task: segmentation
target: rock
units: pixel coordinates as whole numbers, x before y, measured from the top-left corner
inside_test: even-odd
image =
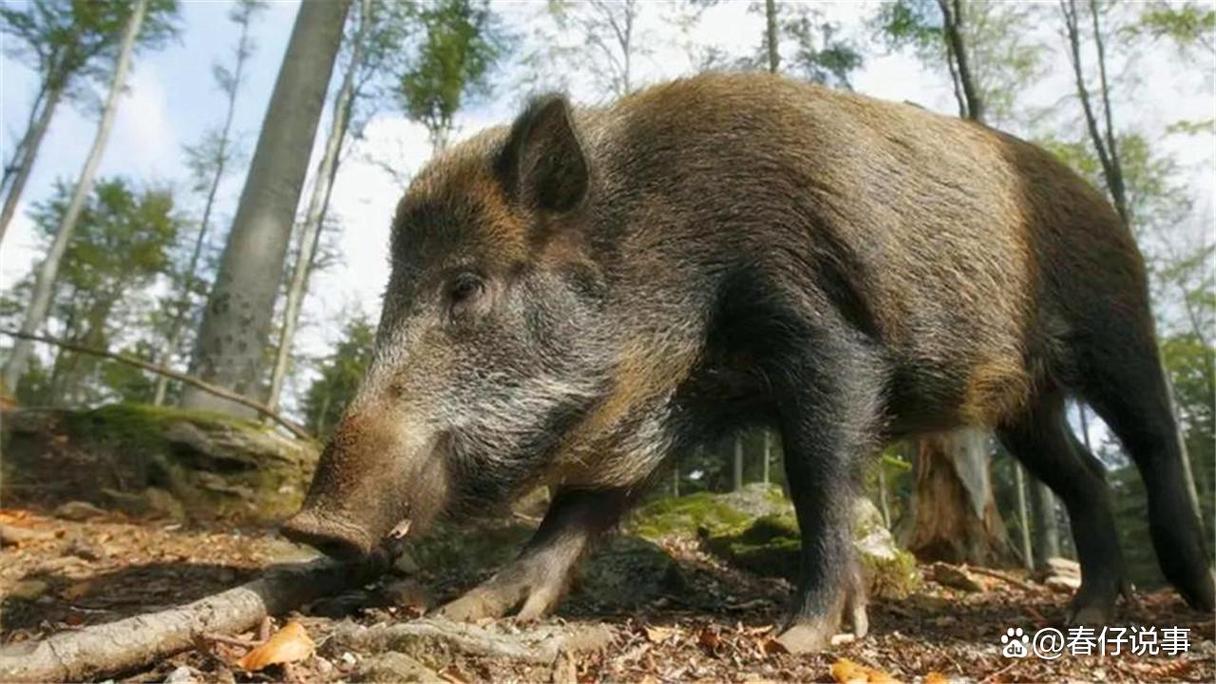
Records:
[[[194,670],[187,666],[183,665],[176,668],[164,679],[164,684],[189,684],[198,681]]]
[[[1049,576],[1043,582],[1046,587],[1059,593],[1069,594],[1079,589],[1081,585],[1081,579],[1061,576]]]
[[[1047,558],[1047,568],[1050,574],[1080,577],[1081,573],[1079,563],[1076,561],[1060,557]]]
[[[166,490],[155,487],[149,487],[139,492],[120,491],[109,488],[101,488],[101,494],[113,503],[115,507],[132,516],[147,518],[157,518],[182,519],[185,515],[183,504]]]
[[[101,513],[99,508],[118,509],[134,515],[205,521],[264,523],[284,518],[300,506],[318,456],[317,444],[282,436],[269,426],[216,414],[134,404],[115,404],[87,410],[45,409],[7,409],[0,423],[5,451],[0,478],[0,495],[8,504],[52,508],[68,502],[75,508],[62,516],[81,520]],[[80,509],[80,503],[92,506],[92,510]]]
[[[56,507],[53,512],[54,516],[68,521],[82,522],[94,518],[107,515],[106,511],[88,502],[75,500],[65,502]]]
[[[352,676],[353,681],[378,682],[442,682],[446,681],[438,673],[405,654],[390,651],[366,659],[358,665]]]
[[[798,580],[800,537],[792,505],[776,485],[753,484],[730,494],[699,493],[674,499],[662,499],[641,508],[631,519],[627,527],[641,536],[653,539],[671,535],[699,536],[708,550],[733,564],[757,574]],[[899,547],[881,520],[881,515],[868,499],[858,498],[854,506],[854,547],[868,582],[871,596],[897,599],[905,597],[921,584],[922,578],[913,556]]]

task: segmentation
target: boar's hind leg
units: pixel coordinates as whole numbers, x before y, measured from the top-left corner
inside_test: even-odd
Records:
[[[858,464],[874,451],[883,383],[870,352],[841,340],[839,335],[809,342],[810,356],[788,364],[773,376],[779,422],[785,447],[785,469],[801,535],[800,578],[790,623],[778,640],[793,653],[825,650],[845,618],[858,638],[868,631],[865,591],[852,549],[851,511],[858,480]]]
[[[1027,413],[999,429],[998,433],[1005,446],[1036,477],[1046,484],[1061,500],[1068,511],[1082,572],[1082,584],[1071,604],[1069,618],[1071,624],[1106,624],[1112,620],[1117,597],[1125,588],[1124,565],[1111,509],[1109,490],[1100,463],[1079,443],[1066,423],[1063,398],[1058,393],[1040,399]]]
[[[1150,533],[1158,560],[1164,575],[1192,607],[1210,613],[1214,608],[1216,588],[1210,567],[1201,525],[1185,480],[1182,446],[1170,403],[1168,387],[1150,331],[1150,324],[1122,326],[1124,333],[1107,336],[1085,358],[1082,392],[1115,433],[1137,466],[1147,492]]]
[[[454,620],[472,621],[488,617],[501,617],[518,608],[517,619],[534,620],[549,614],[558,604],[568,588],[574,571],[583,554],[598,535],[616,523],[631,500],[628,493],[621,489],[603,490],[562,489],[557,492],[540,526],[519,557],[488,580],[439,610],[439,614]]]

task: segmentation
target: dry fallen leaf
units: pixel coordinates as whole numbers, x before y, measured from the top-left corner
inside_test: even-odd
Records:
[[[935,671],[930,671],[923,679],[923,684],[948,684],[950,680],[944,675]]]
[[[840,658],[830,667],[830,673],[834,680],[840,684],[895,684],[899,681],[881,670],[870,668],[845,658]]]
[[[647,639],[653,643],[660,643],[667,640],[673,636],[676,630],[670,627],[650,626],[644,626]]]
[[[259,671],[272,664],[282,664],[303,660],[311,656],[315,648],[315,644],[309,637],[303,626],[298,621],[290,621],[265,643],[252,650],[238,661],[237,665],[247,671]]]

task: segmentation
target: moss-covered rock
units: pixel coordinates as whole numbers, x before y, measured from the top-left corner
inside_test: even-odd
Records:
[[[670,535],[699,536],[707,550],[741,568],[762,575],[797,580],[800,537],[792,505],[782,494],[780,488],[752,485],[739,492],[728,494],[699,493],[685,497],[658,500],[639,509],[627,524],[627,528],[642,536],[654,539]],[[913,556],[897,546],[891,534],[882,523],[880,514],[867,499],[858,499],[854,509],[854,544],[873,597],[902,598],[919,586],[922,580]]]
[[[752,484],[729,494],[701,492],[681,497],[661,498],[640,507],[631,514],[623,527],[628,532],[656,542],[666,536],[692,536],[721,535],[741,531],[760,516],[778,513],[789,507],[779,487],[775,485]]]
[[[284,437],[265,425],[216,414],[134,404],[114,404],[90,410],[22,409],[5,411],[0,422],[0,442],[4,455],[0,492],[8,502],[49,507],[75,499],[134,514],[202,520],[257,522],[279,519],[294,511],[302,501],[318,455],[317,444]]]

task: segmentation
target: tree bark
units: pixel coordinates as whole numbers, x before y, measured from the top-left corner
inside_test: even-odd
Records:
[[[13,682],[76,681],[99,678],[128,671],[151,664],[158,659],[193,647],[198,639],[207,633],[234,634],[254,628],[268,615],[281,614],[317,597],[335,593],[373,578],[381,569],[377,562],[354,566],[329,560],[281,567],[254,581],[180,607],[53,635],[43,640],[17,643],[0,648],[0,679]]]
[[[920,439],[914,469],[915,483],[910,522],[903,535],[906,547],[923,560],[981,565],[1006,564],[1012,556],[1010,544],[994,500],[986,444],[988,436],[983,430],[968,428]]]
[[[147,10],[148,0],[136,0],[124,31],[123,40],[115,67],[110,89],[98,126],[94,141],[47,255],[39,269],[21,330],[25,334],[34,334],[43,325],[52,302],[59,266],[88,196],[92,191],[97,169],[105,149],[117,110],[118,101],[123,91],[136,40]],[[3,373],[4,386],[15,392],[25,371],[33,344],[27,339],[17,339]]]
[[[49,90],[41,104],[41,109],[23,136],[18,148],[19,155],[8,184],[3,207],[0,211],[0,243],[2,243],[9,225],[16,212],[16,208],[32,169],[39,148],[62,96],[63,87],[57,87]]]
[[[1047,486],[1037,481],[1031,481],[1029,489],[1034,537],[1034,569],[1043,569],[1047,567],[1047,559],[1060,556],[1060,546],[1059,529],[1056,517],[1054,496]]]
[[[734,438],[733,467],[733,476],[732,480],[733,486],[733,491],[740,491],[743,485],[743,443],[741,434],[736,434]]]
[[[763,483],[767,486],[770,482],[771,455],[772,453],[772,431],[766,428],[763,433],[763,460],[762,477]]]
[[[943,28],[948,50],[953,57],[959,83],[965,98],[967,107],[966,118],[977,121],[984,121],[984,110],[982,98],[972,73],[970,63],[963,36],[962,28],[964,20],[961,3],[957,0],[938,0],[943,19]]]
[[[267,401],[269,407],[277,409],[282,387],[289,368],[290,354],[303,300],[307,293],[307,283],[314,263],[319,240],[340,161],[339,157],[348,129],[355,96],[355,77],[362,65],[364,43],[370,23],[371,0],[361,0],[360,23],[351,52],[351,60],[334,100],[333,117],[321,160],[316,171],[316,178],[299,241],[299,247],[286,300],[283,323],[276,354]]]
[[[1014,466],[1021,544],[1021,553],[1024,565],[1028,571],[1034,568],[1034,555],[1032,546],[1030,526],[1030,518],[1027,501],[1026,486],[1026,479],[1021,465],[1015,462]]]
[[[765,4],[766,26],[766,41],[768,64],[769,73],[778,74],[780,57],[778,49],[778,37],[777,12],[775,0],[766,0]]]
[[[250,19],[247,15],[242,25],[237,50],[237,59],[233,73],[231,90],[228,94],[227,108],[218,143],[215,172],[208,190],[198,232],[186,271],[182,295],[178,302],[166,341],[166,346],[159,363],[168,366],[181,341],[190,307],[190,288],[196,273],[210,225],[211,216],[220,185],[223,179],[227,163],[236,103],[245,65],[249,57],[248,40]],[[163,405],[168,387],[168,376],[161,375],[157,377],[153,405]]]
[[[306,2],[301,5],[269,105],[231,231],[203,317],[191,369],[192,374],[246,396],[258,395],[263,377],[265,344],[271,327],[275,300],[281,283],[288,243],[331,73],[340,44],[350,0],[331,0],[323,2]],[[215,410],[239,416],[250,416],[248,408],[189,388],[182,394],[182,407]]]

